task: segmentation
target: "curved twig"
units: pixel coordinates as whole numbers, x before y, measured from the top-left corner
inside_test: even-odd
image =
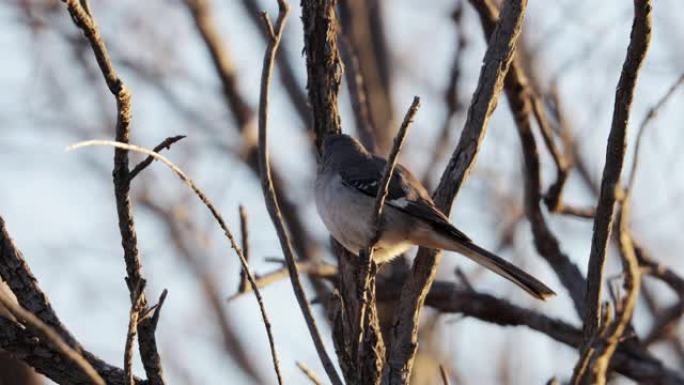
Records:
[[[313,340],[315,347],[328,376],[334,385],[342,385],[342,382],[330,358],[327,353],[299,277],[297,271],[293,248],[283,222],[271,175],[268,147],[267,127],[269,86],[274,65],[275,55],[280,42],[285,21],[290,8],[284,0],[278,0],[279,12],[275,27],[271,23],[267,15],[263,12],[262,16],[271,38],[265,53],[261,80],[260,99],[258,113],[259,139],[259,166],[261,177],[261,183],[266,205],[275,228],[284,254],[286,259],[291,282],[297,301],[305,319],[307,326]]]
[[[163,163],[173,171],[195,194],[204,204],[209,210],[223,231],[239,258],[243,270],[246,272],[248,280],[257,300],[268,337],[275,371],[280,383],[282,384],[282,379],[280,372],[278,356],[275,346],[271,328],[271,324],[265,308],[264,302],[254,276],[249,265],[244,256],[241,249],[232,233],[229,229],[220,213],[206,195],[197,186],[191,178],[187,175],[177,166],[163,155],[148,149],[134,145],[106,140],[90,140],[81,142],[68,146],[67,151],[93,146],[112,146],[118,148],[141,153],[151,156]]]

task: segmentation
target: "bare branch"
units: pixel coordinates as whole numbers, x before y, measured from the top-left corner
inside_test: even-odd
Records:
[[[138,327],[138,337],[141,355],[149,358],[143,361],[143,365],[148,378],[149,385],[162,385],[165,383],[159,354],[157,349],[156,336],[156,331],[161,310],[168,292],[165,288],[161,294],[159,299],[157,305],[147,309],[139,318]]]
[[[186,137],[185,135],[179,135],[177,136],[169,137],[156,146],[153,150],[155,152],[159,152],[163,149],[169,150],[172,145]],[[147,167],[153,162],[154,158],[149,156],[139,163],[130,171],[129,176],[129,180],[133,180],[139,173]]]
[[[561,249],[559,241],[546,222],[541,206],[542,195],[541,170],[536,141],[533,135],[531,121],[532,99],[534,95],[529,86],[527,77],[517,60],[513,60],[505,81],[506,93],[521,143],[524,158],[525,172],[525,213],[531,225],[536,248],[539,254],[546,259],[570,294],[576,310],[580,314],[583,305],[585,285],[584,278],[579,269]],[[488,38],[492,36],[497,18],[497,11],[492,1],[482,0],[471,0],[471,4],[476,8],[480,17],[484,32]]]
[[[439,368],[440,370],[440,374],[442,381],[443,385],[450,385],[449,375],[448,374],[446,368],[442,365],[440,364]]]
[[[18,320],[36,332],[44,339],[56,347],[61,352],[63,356],[75,363],[87,376],[94,385],[106,385],[105,381],[87,360],[76,350],[71,347],[61,338],[59,334],[33,314],[20,306],[16,303],[3,292],[0,291],[0,304],[14,316]]]
[[[372,322],[377,319],[377,315],[371,313],[376,312],[375,305],[375,271],[373,259],[373,250],[381,235],[381,221],[384,203],[387,195],[390,182],[402,147],[411,124],[420,106],[420,99],[416,96],[407,112],[403,121],[395,137],[393,145],[388,158],[374,203],[374,207],[370,219],[374,233],[367,247],[359,253],[358,269],[357,274],[358,288],[360,288],[359,309],[355,322],[357,326],[357,333],[353,341],[358,345],[353,349],[356,353],[357,365],[361,380],[368,383],[376,383],[380,380],[384,358],[384,345],[378,323]],[[369,359],[376,364],[364,365]],[[370,373],[359,369],[370,367]],[[373,340],[374,344],[363,344],[368,340]],[[370,338],[363,338],[367,333],[371,333]],[[343,259],[340,263],[346,263]]]
[[[243,253],[246,259],[249,263],[250,255],[249,250],[248,223],[248,219],[246,210],[244,206],[240,204],[239,209],[240,224],[241,234],[241,242]],[[238,292],[241,293],[245,292],[248,286],[246,275],[243,269],[240,273],[240,281],[238,289]]]
[[[209,210],[216,221],[223,231],[239,258],[242,267],[246,272],[249,281],[258,303],[269,341],[274,366],[277,377],[281,380],[277,351],[276,351],[271,329],[271,324],[264,305],[262,296],[256,284],[255,279],[250,267],[243,254],[234,236],[227,226],[225,221],[211,201],[182,170],[167,158],[153,151],[134,145],[103,140],[91,140],[77,143],[68,147],[68,151],[90,146],[111,146],[132,151],[138,152],[152,156],[170,168],[195,194],[204,204]]]
[[[303,363],[299,361],[296,361],[296,365],[305,376],[310,380],[312,384],[317,385],[322,385],[323,383],[317,375],[308,367]]]
[[[136,335],[137,333],[138,321],[143,304],[143,293],[146,280],[140,280],[140,286],[135,289],[135,297],[130,309],[128,328],[124,352],[124,366],[123,366],[126,385],[134,385],[134,378],[132,370],[133,360],[133,352]]]
[[[337,133],[341,131],[341,126],[337,100],[342,73],[342,66],[337,46],[337,18],[335,12],[336,0],[302,0],[301,4],[304,29],[304,49],[306,56],[308,81],[307,86],[309,98],[313,113],[314,136],[317,149],[320,153],[323,139],[327,133]]]
[[[681,85],[684,84],[684,73],[682,73],[674,83],[670,87],[666,93],[648,110],[647,114],[642,121],[640,125],[637,133],[634,154],[632,161],[630,174],[628,178],[627,186],[625,189],[627,193],[632,190],[636,174],[642,140],[645,130]]]
[[[59,335],[68,344],[76,351],[80,351],[82,355],[97,371],[105,379],[108,384],[123,385],[123,370],[108,364],[82,348],[66,329],[57,316],[44,293],[38,285],[38,280],[32,273],[19,249],[15,245],[6,228],[4,219],[0,215],[0,275],[10,288],[21,306],[32,313]],[[37,346],[33,335],[25,333],[25,329],[7,321],[0,324],[0,347],[9,352],[25,355],[23,360],[38,371],[56,382],[67,382],[75,384],[87,384],[92,383],[88,376],[82,377],[79,364],[69,365],[70,360],[65,361],[60,350],[51,351],[50,346],[42,345]],[[40,353],[36,354],[37,347],[40,347]],[[26,352],[34,352],[27,355]],[[136,379],[139,385],[140,380]]]
[[[258,115],[259,127],[259,162],[262,188],[266,205],[277,232],[284,255],[286,259],[291,281],[297,301],[305,319],[319,357],[333,385],[341,385],[342,383],[326,351],[321,337],[296,269],[294,252],[282,218],[271,175],[268,146],[268,128],[267,124],[269,96],[269,86],[274,65],[275,55],[279,45],[285,21],[290,8],[284,0],[278,0],[279,12],[277,21],[264,56]],[[252,289],[256,288],[255,282]]]
[[[448,214],[452,203],[474,164],[480,146],[484,138],[488,121],[494,109],[503,85],[503,81],[511,61],[522,25],[527,0],[510,0],[505,2],[501,19],[487,49],[476,90],[468,110],[465,126],[458,144],[442,177],[439,186],[434,195],[435,203],[444,213]],[[441,257],[436,251],[420,249],[413,267],[413,273],[407,280],[403,288],[399,309],[396,314],[386,369],[389,384],[404,384],[408,381],[417,349],[417,335],[420,310],[434,278],[437,266]]]
[[[589,355],[599,338],[601,314],[601,297],[603,282],[603,273],[606,257],[607,243],[611,235],[615,204],[618,199],[618,193],[621,189],[620,180],[627,142],[627,128],[631,106],[633,100],[639,69],[646,55],[650,43],[652,23],[652,1],[634,0],[635,12],[630,42],[616,92],[613,119],[607,145],[605,164],[594,224],[594,229],[588,267],[586,302],[584,317],[584,345],[582,349],[582,356]],[[579,365],[581,358],[573,375],[573,383],[596,383],[600,385],[605,383],[605,373],[607,365],[598,364],[583,371]]]
[[[338,268],[333,265],[321,262],[302,261],[304,262],[297,262],[296,266],[298,273],[300,273],[316,277],[330,280],[334,280],[337,275]],[[276,270],[258,277],[256,281],[257,287],[264,288],[276,282],[289,277],[289,272],[287,266],[286,267]],[[243,295],[243,294],[251,292],[251,287],[247,286],[244,291],[239,292],[228,298],[229,302]]]

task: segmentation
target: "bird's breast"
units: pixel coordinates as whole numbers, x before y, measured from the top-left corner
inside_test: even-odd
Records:
[[[374,229],[370,224],[372,211],[374,207],[374,199],[343,184],[340,175],[328,176],[319,175],[316,181],[315,192],[315,199],[318,212],[327,229],[336,240],[349,251],[355,254],[369,245]],[[398,232],[399,227],[391,226],[383,231],[374,251],[374,261],[379,262],[385,262],[408,250],[412,245],[405,236],[403,230]],[[385,220],[396,225],[398,218],[393,218],[399,213],[387,206],[383,213]]]

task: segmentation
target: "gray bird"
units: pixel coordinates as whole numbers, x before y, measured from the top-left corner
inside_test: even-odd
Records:
[[[425,188],[404,166],[397,165],[391,178],[380,227],[381,235],[374,249],[373,259],[377,263],[387,262],[404,252],[414,245],[457,252],[511,281],[536,298],[544,300],[556,293],[535,278],[502,258],[476,245],[463,233],[450,224],[449,220],[435,205]],[[386,160],[371,154],[356,139],[344,134],[328,134],[324,140],[322,158],[319,165],[315,186],[315,199],[318,212],[329,232],[348,251],[357,255],[363,249],[367,247],[374,232],[371,220],[375,199],[384,171]]]

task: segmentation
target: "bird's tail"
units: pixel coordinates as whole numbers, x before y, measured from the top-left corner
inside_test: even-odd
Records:
[[[556,293],[540,281],[516,266],[496,255],[476,245],[469,240],[455,239],[446,235],[436,235],[435,232],[428,232],[432,234],[427,237],[422,237],[421,242],[416,242],[423,246],[453,251],[463,255],[499,275],[509,280],[536,298],[545,300],[555,295]]]

